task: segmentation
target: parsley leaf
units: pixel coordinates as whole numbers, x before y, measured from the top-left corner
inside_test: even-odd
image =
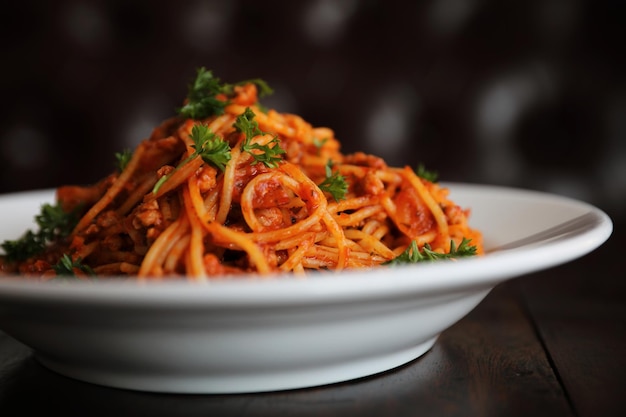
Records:
[[[178,109],[178,113],[184,117],[197,120],[206,118],[215,115],[220,115],[224,113],[224,109],[228,104],[228,100],[222,97],[218,98],[219,95],[229,96],[233,95],[235,86],[251,83],[255,84],[260,98],[273,93],[273,89],[262,79],[254,79],[242,81],[234,84],[224,83],[209,70],[201,66],[197,71],[196,77],[194,81],[188,88],[187,101],[182,107]]]
[[[260,162],[269,168],[276,168],[283,159],[278,155],[285,154],[285,152],[280,146],[280,142],[276,136],[266,145],[261,145],[257,143],[252,143],[251,145],[248,139],[242,146],[242,150],[253,156],[254,160],[250,165],[254,165]],[[253,150],[259,150],[259,153],[253,152]]]
[[[328,137],[327,137],[323,139],[318,139],[317,137],[313,137],[312,140],[313,145],[316,147],[318,156],[321,154],[321,150],[324,145],[329,139]]]
[[[35,220],[40,229],[36,232],[29,230],[19,239],[11,241],[8,240],[2,243],[1,247],[5,251],[6,259],[10,261],[16,261],[25,260],[42,252],[46,247],[47,243],[68,236],[78,222],[78,215],[76,211],[68,213],[63,210],[59,204],[52,205],[47,203],[42,205],[40,214],[35,216]]]
[[[211,163],[224,172],[227,163],[231,160],[230,145],[219,136],[213,132],[205,125],[194,125],[191,134],[191,139],[195,142],[193,146],[195,150],[194,154],[200,155],[205,162]]]
[[[119,172],[123,172],[131,158],[132,158],[132,151],[128,149],[125,149],[121,152],[114,153],[117,161],[117,167],[119,171]]]
[[[171,177],[173,173],[192,160],[199,156],[207,163],[211,163],[224,172],[227,163],[231,159],[230,148],[229,144],[218,135],[211,131],[206,125],[200,124],[195,124],[192,128],[190,137],[194,143],[192,146],[195,150],[194,152],[178,164],[174,170],[168,174],[161,177],[154,186],[152,191],[155,195],[161,186]]]
[[[31,230],[27,230],[21,238],[16,240],[7,240],[3,242],[1,246],[5,253],[5,256],[8,261],[20,261],[28,259],[42,252],[45,248],[46,243],[39,235]]]
[[[267,145],[261,145],[257,143],[251,143],[252,138],[256,136],[266,134],[259,129],[258,122],[254,120],[255,114],[248,106],[243,113],[238,116],[233,126],[239,132],[244,134],[245,139],[241,147],[241,150],[250,154],[254,159],[252,166],[260,162],[269,168],[276,168],[282,160],[281,154],[285,154],[285,151],[281,148],[279,139],[275,136]]]
[[[64,237],[69,235],[78,222],[78,217],[76,212],[66,213],[59,204],[54,205],[48,204],[43,204],[41,208],[41,213],[35,217],[35,221],[39,225],[40,229],[39,233],[43,239],[50,241],[60,237]]]
[[[53,265],[52,268],[58,276],[76,276],[76,270],[80,271],[88,275],[96,276],[95,272],[87,265],[82,264],[82,259],[80,258],[74,260],[66,254],[63,255],[57,264]]]
[[[259,97],[267,96],[273,94],[273,89],[269,86],[267,82],[261,79],[257,78],[253,79],[241,81],[234,84],[224,84],[222,87],[222,92],[225,94],[230,95],[234,94],[234,87],[236,86],[243,85],[251,83],[256,85]]]
[[[471,240],[464,238],[457,248],[453,240],[451,243],[450,252],[444,254],[433,251],[429,244],[425,244],[421,252],[420,251],[415,240],[413,240],[406,250],[395,258],[389,261],[383,263],[383,265],[389,265],[393,266],[405,263],[415,263],[427,261],[433,261],[449,259],[455,259],[461,257],[476,256],[476,246],[470,245]]]
[[[248,106],[243,113],[237,117],[235,122],[233,125],[238,132],[243,133],[248,141],[255,136],[263,134],[258,125],[258,121],[254,120],[255,114]]]
[[[325,167],[326,177],[324,181],[318,185],[321,190],[330,194],[337,202],[342,199],[345,199],[345,196],[348,190],[348,185],[344,177],[340,175],[338,171],[332,172],[332,168],[333,164],[330,159]]]
[[[433,183],[437,182],[438,178],[438,173],[435,171],[430,171],[426,169],[424,165],[420,163],[417,168],[416,173],[417,176]]]
[[[203,119],[215,115],[222,115],[227,102],[216,97],[224,92],[219,78],[213,76],[212,72],[201,66],[197,71],[196,79],[188,88],[187,102],[178,111],[179,114],[187,118],[196,119]]]

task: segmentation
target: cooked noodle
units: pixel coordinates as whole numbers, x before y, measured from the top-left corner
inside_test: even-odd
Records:
[[[427,244],[434,252],[449,253],[451,243],[458,246],[466,238],[482,253],[481,234],[468,225],[469,211],[459,207],[449,199],[447,188],[418,176],[411,167],[389,167],[381,158],[361,153],[343,154],[332,130],[312,126],[299,116],[260,109],[257,98],[257,85],[250,83],[235,87],[222,114],[199,120],[177,117],[168,120],[155,129],[151,136],[139,144],[125,168],[88,187],[64,186],[57,189],[57,199],[66,212],[82,207],[82,216],[68,238],[56,243],[47,253],[20,265],[19,272],[50,276],[54,257],[66,253],[90,266],[98,276],[132,275],[144,279],[159,279],[184,276],[193,281],[244,273],[267,274],[288,272],[303,274],[310,270],[337,270],[377,266],[398,256],[415,240],[420,248]],[[203,124],[230,145],[231,153],[223,172],[194,153],[194,144],[191,138],[193,126]],[[246,109],[252,110],[261,133],[251,138],[250,143],[262,146],[279,146],[284,150],[279,163],[272,167],[256,161],[251,153],[241,150],[247,137],[233,126]],[[328,176],[328,167],[347,182],[347,193],[337,200],[319,186]],[[163,176],[167,176],[159,188],[154,186]]]

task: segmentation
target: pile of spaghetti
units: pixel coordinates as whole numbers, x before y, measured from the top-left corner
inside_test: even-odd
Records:
[[[57,189],[57,202],[65,213],[78,213],[77,221],[68,234],[54,239],[42,253],[19,262],[3,261],[4,269],[28,275],[55,276],[59,268],[52,268],[63,258],[78,275],[88,270],[98,276],[131,275],[146,279],[184,276],[191,280],[204,280],[212,277],[244,273],[267,274],[282,272],[304,273],[309,270],[337,270],[375,266],[390,262],[411,249],[444,255],[470,244],[474,254],[483,252],[481,234],[468,225],[469,211],[458,206],[448,198],[449,190],[418,175],[414,169],[389,167],[381,158],[363,153],[343,154],[332,130],[324,127],[314,127],[298,116],[265,109],[257,99],[270,89],[260,79],[225,85],[209,71],[201,68],[178,115],[164,122],[132,152],[123,167],[91,186],[63,186]],[[89,268],[80,268],[73,263],[80,262]]]

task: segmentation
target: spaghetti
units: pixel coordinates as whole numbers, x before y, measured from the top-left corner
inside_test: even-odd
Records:
[[[303,274],[310,270],[335,270],[378,266],[399,256],[414,242],[420,247],[444,254],[468,240],[482,253],[481,233],[468,225],[469,210],[463,209],[450,200],[447,188],[419,176],[409,167],[389,167],[382,158],[362,153],[343,154],[332,129],[313,126],[297,115],[266,111],[258,103],[258,84],[250,82],[234,86],[228,93],[214,96],[223,105],[223,111],[201,118],[176,116],[159,125],[149,138],[140,143],[122,171],[113,173],[91,187],[63,186],[57,189],[57,201],[65,212],[79,211],[79,220],[69,235],[54,242],[43,253],[16,264],[16,272],[30,275],[55,276],[52,265],[64,254],[87,265],[99,276],[131,275],[144,279],[179,277],[202,281],[214,277],[245,273],[267,274],[288,272]],[[222,164],[204,160],[194,139],[199,125],[214,140],[213,145],[228,149]],[[338,188],[326,187],[334,179]],[[242,121],[250,122],[243,128],[239,128]]]

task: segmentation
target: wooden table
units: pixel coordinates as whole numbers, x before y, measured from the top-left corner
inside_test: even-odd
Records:
[[[620,226],[616,223],[616,229],[609,242],[591,254],[569,264],[513,280],[497,286],[476,309],[442,334],[432,350],[422,357],[395,370],[360,380],[323,387],[282,392],[248,395],[164,395],[113,389],[76,381],[56,374],[40,366],[27,348],[0,332],[0,417],[30,415],[97,416],[354,416],[550,416],[601,417],[626,415],[626,282],[624,278],[625,261]]]

